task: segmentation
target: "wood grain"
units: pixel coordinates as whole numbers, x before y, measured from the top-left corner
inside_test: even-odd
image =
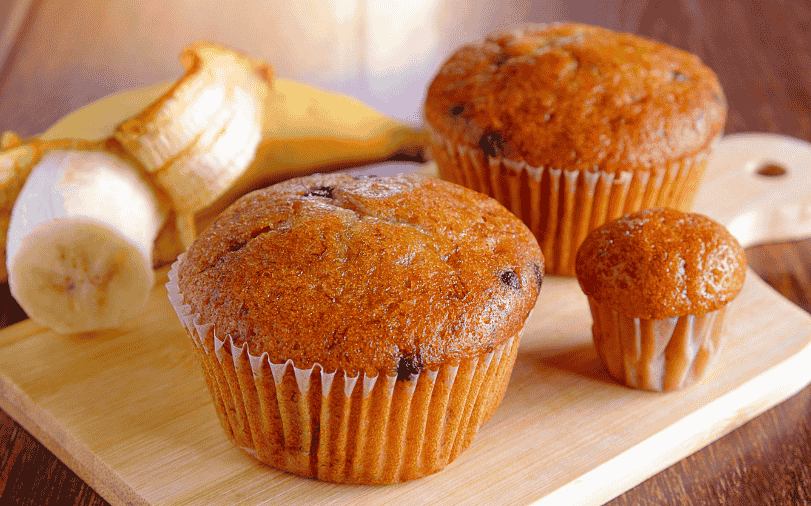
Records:
[[[811,359],[811,317],[773,293],[757,276],[751,276],[728,313],[727,344],[706,381],[684,390],[663,395],[623,388],[608,377],[592,347],[587,303],[574,278],[549,277],[523,338],[507,395],[492,420],[482,427],[470,449],[441,473],[408,483],[382,487],[335,486],[282,473],[262,465],[233,446],[218,424],[198,363],[189,352],[190,344],[166,298],[164,286],[156,287],[143,314],[119,329],[82,336],[59,336],[28,321],[0,331],[0,405],[113,504],[175,504],[198,505],[228,503],[237,488],[243,504],[265,504],[269,497],[286,504],[297,500],[316,505],[335,501],[370,504],[410,504],[414,502],[475,503],[497,496],[516,504],[567,504],[598,505],[731,430],[802,388],[811,378],[806,362]]]
[[[0,75],[2,75],[2,70],[9,55],[15,46],[15,42],[18,38],[22,29],[27,23],[30,17],[34,15],[34,0],[10,0],[0,7]]]
[[[811,480],[811,388],[806,387],[801,392],[696,453],[679,462],[608,503],[612,506],[682,504],[690,506],[726,504],[733,505],[747,505],[811,504],[806,491]],[[11,504],[96,506],[109,504],[4,412],[0,411],[0,501]],[[748,248],[747,253],[752,268],[789,298],[796,294],[798,306],[811,307],[811,285],[807,276],[809,261],[797,262],[797,258],[811,259],[811,239],[789,243]],[[21,312],[9,295],[7,285],[0,285],[0,308],[16,322],[22,319]],[[798,285],[798,291],[782,291],[782,286]],[[769,272],[778,272],[776,279],[770,279]],[[792,279],[788,284],[777,281],[783,278]],[[56,477],[56,483],[44,488]]]

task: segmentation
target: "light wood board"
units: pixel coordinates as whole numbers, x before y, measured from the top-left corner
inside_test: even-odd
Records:
[[[602,367],[590,341],[590,320],[586,302],[573,279],[548,277],[521,348],[506,397],[493,419],[483,427],[470,449],[441,473],[402,485],[362,487],[327,484],[288,475],[262,465],[232,445],[221,431],[198,364],[160,285],[142,316],[118,330],[81,337],[56,336],[28,321],[0,331],[0,405],[112,504],[191,505],[228,504],[534,504],[600,504],[735,428],[811,382],[811,318],[779,296],[750,272],[744,289],[731,310],[727,347],[707,380],[682,392],[658,394],[630,390],[613,382]]]
[[[463,455],[442,472],[414,482],[385,486],[344,486],[304,479],[266,467],[232,445],[221,430],[191,346],[165,296],[165,269],[144,313],[120,329],[81,336],[59,336],[28,321],[0,331],[0,405],[113,505],[320,504],[535,504],[600,505],[787,398],[811,382],[811,318],[766,285],[750,270],[743,290],[728,312],[727,346],[708,377],[697,385],[676,393],[658,394],[627,389],[610,380],[591,343],[590,318],[585,297],[574,279],[548,276],[520,347],[518,358],[503,404]],[[722,176],[728,169],[715,162],[696,205],[731,204],[731,198],[711,198],[729,184]],[[774,192],[758,190],[757,195],[737,194],[739,209],[761,208],[763,196]],[[787,238],[807,232],[802,226],[786,226],[780,237]],[[746,242],[775,236],[766,230],[749,233]],[[769,198],[777,208],[806,204]],[[810,192],[786,193],[788,200]],[[809,172],[798,172],[801,181],[807,181]]]

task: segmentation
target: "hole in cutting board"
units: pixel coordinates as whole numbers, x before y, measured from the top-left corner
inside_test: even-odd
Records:
[[[769,178],[785,176],[788,172],[787,169],[781,165],[775,162],[766,162],[758,167],[755,171],[756,174],[760,176]]]

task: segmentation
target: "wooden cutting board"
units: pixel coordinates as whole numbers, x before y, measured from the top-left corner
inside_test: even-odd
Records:
[[[344,486],[299,478],[262,465],[230,443],[218,424],[199,366],[190,353],[190,346],[165,295],[165,269],[144,313],[120,329],[79,336],[59,336],[28,321],[0,331],[0,405],[113,505],[318,504],[538,504],[597,505],[609,500],[787,398],[811,382],[811,318],[748,271],[745,287],[728,312],[727,346],[707,379],[681,392],[658,394],[627,389],[611,380],[591,344],[591,320],[585,297],[574,279],[548,276],[524,337],[504,402],[464,454],[441,473],[414,482],[385,486]],[[793,239],[811,234],[811,147],[803,142],[775,136],[741,135],[726,138],[711,162],[695,208],[727,224],[746,246],[764,240]],[[765,162],[780,165],[789,172],[781,177],[758,176],[756,172]]]

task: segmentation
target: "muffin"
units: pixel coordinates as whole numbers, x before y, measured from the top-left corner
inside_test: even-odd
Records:
[[[676,390],[693,383],[704,376],[723,347],[723,321],[728,304],[740,293],[745,277],[746,260],[744,251],[734,237],[721,225],[702,215],[661,208],[655,208],[629,214],[599,227],[588,235],[577,253],[576,270],[579,283],[588,300],[593,318],[593,339],[600,358],[614,378],[632,388],[656,391]]]
[[[491,416],[504,395],[526,319],[535,305],[544,272],[544,260],[537,241],[524,224],[493,199],[455,184],[414,175],[366,178],[332,173],[295,179],[246,195],[229,207],[190,247],[173,267],[168,286],[170,298],[194,345],[223,428],[237,445],[272,467],[325,481],[358,484],[399,482],[438,472],[468,447],[481,424]]]
[[[430,149],[442,178],[494,196],[528,225],[540,242],[549,274],[574,275],[575,252],[587,233],[600,224],[636,210],[661,206],[687,211],[691,205],[710,152],[723,132],[726,118],[726,100],[715,74],[694,55],[641,37],[580,24],[531,24],[522,28],[497,32],[457,50],[441,67],[427,91],[424,114]]]

